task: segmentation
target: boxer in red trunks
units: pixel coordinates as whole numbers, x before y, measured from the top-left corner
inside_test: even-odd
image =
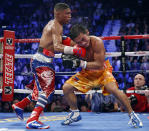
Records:
[[[70,43],[70,45],[62,45],[62,43],[63,25],[68,23],[70,21],[71,17],[71,12],[70,8],[67,4],[63,3],[57,3],[54,8],[54,19],[48,22],[48,24],[44,27],[39,46],[37,53],[33,56],[33,60],[31,66],[33,72],[35,77],[36,85],[38,92],[38,99],[35,107],[31,114],[31,115],[27,121],[26,128],[31,129],[45,129],[49,128],[49,126],[44,124],[38,120],[41,113],[45,107],[45,106],[49,101],[50,103],[51,98],[54,93],[55,78],[55,74],[53,60],[55,51],[56,52],[61,52],[67,54],[78,55],[80,56],[84,54],[84,52],[83,48],[75,47],[73,47],[74,43]],[[18,115],[23,113],[23,108],[16,105],[13,108],[17,114]],[[30,101],[26,99],[27,104]]]

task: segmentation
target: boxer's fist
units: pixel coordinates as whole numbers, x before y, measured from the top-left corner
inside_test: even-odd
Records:
[[[70,37],[64,36],[62,36],[62,44],[68,46],[70,46],[71,42],[71,41]]]
[[[62,59],[63,61],[62,62],[64,67],[67,68],[76,68],[80,66],[80,61],[76,56],[70,55],[62,55]]]
[[[85,58],[86,56],[86,49],[77,45],[73,47],[73,54],[81,58]]]

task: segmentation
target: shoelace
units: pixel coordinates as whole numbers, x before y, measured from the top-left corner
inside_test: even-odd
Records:
[[[66,118],[66,119],[70,119],[70,117],[72,113],[71,111]]]

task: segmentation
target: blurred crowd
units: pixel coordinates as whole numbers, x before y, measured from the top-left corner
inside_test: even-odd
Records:
[[[149,16],[148,0],[121,0],[121,2],[118,0],[107,0],[109,1],[101,0],[74,0],[76,1],[68,0],[17,0],[6,0],[1,2],[0,15],[0,26],[1,24],[0,37],[4,36],[3,35],[3,30],[7,29],[15,31],[16,38],[40,38],[42,33],[42,29],[50,19],[53,19],[53,8],[56,2],[65,2],[71,6],[72,12],[72,19],[70,23],[64,27],[64,35],[69,35],[69,30],[73,24],[77,23],[81,23],[88,27],[89,31],[91,35],[102,36],[108,20],[112,21],[114,27],[114,21],[119,19],[120,23],[120,28],[118,31],[117,35],[138,35],[149,34],[149,21],[148,14]],[[149,56],[126,56],[126,70],[130,70],[135,72],[124,73],[122,72],[122,68],[121,57],[114,57],[110,59],[112,65],[114,70],[114,75],[119,85],[119,89],[126,89],[133,86],[133,82],[136,71],[141,70],[142,72],[146,72],[143,70],[149,70]],[[32,80],[32,76],[23,75],[19,75],[19,73],[27,73],[31,72],[30,65],[30,59],[15,59],[15,72],[16,72],[14,85],[16,89],[24,89],[26,84],[27,84]],[[126,52],[149,51],[149,39],[138,39],[136,40],[126,40]],[[37,51],[39,43],[15,43],[15,54],[33,54]],[[46,111],[68,111],[69,107],[63,98],[63,96],[59,96],[55,95],[53,102],[47,105]],[[88,98],[91,96],[82,96],[78,96],[78,101],[79,107],[81,111],[91,111],[91,102]],[[80,69],[64,69],[61,59],[55,59],[55,72],[62,72],[77,71]],[[70,76],[56,76],[56,84],[55,86],[57,90],[61,90],[62,85]],[[12,102],[0,102],[0,111],[5,112],[12,112],[11,106]],[[121,43],[120,39],[115,41],[116,50],[112,50],[119,52],[121,51]],[[26,95],[22,95],[15,94],[15,98],[13,102],[14,103],[21,100]],[[35,105],[33,101],[25,111],[31,111]],[[146,85],[149,85],[149,73],[144,73],[146,80]],[[108,32],[108,36],[112,35],[113,30],[112,26]],[[107,46],[107,42],[105,42],[105,49]]]

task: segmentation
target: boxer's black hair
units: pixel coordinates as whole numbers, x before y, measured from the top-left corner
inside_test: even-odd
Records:
[[[70,8],[68,4],[64,3],[57,3],[54,7],[55,10],[57,11],[64,10]]]
[[[73,26],[72,27],[70,31],[70,38],[73,40],[80,35],[80,33],[86,34],[87,33],[86,30],[87,30],[86,27],[80,24],[77,24]]]

